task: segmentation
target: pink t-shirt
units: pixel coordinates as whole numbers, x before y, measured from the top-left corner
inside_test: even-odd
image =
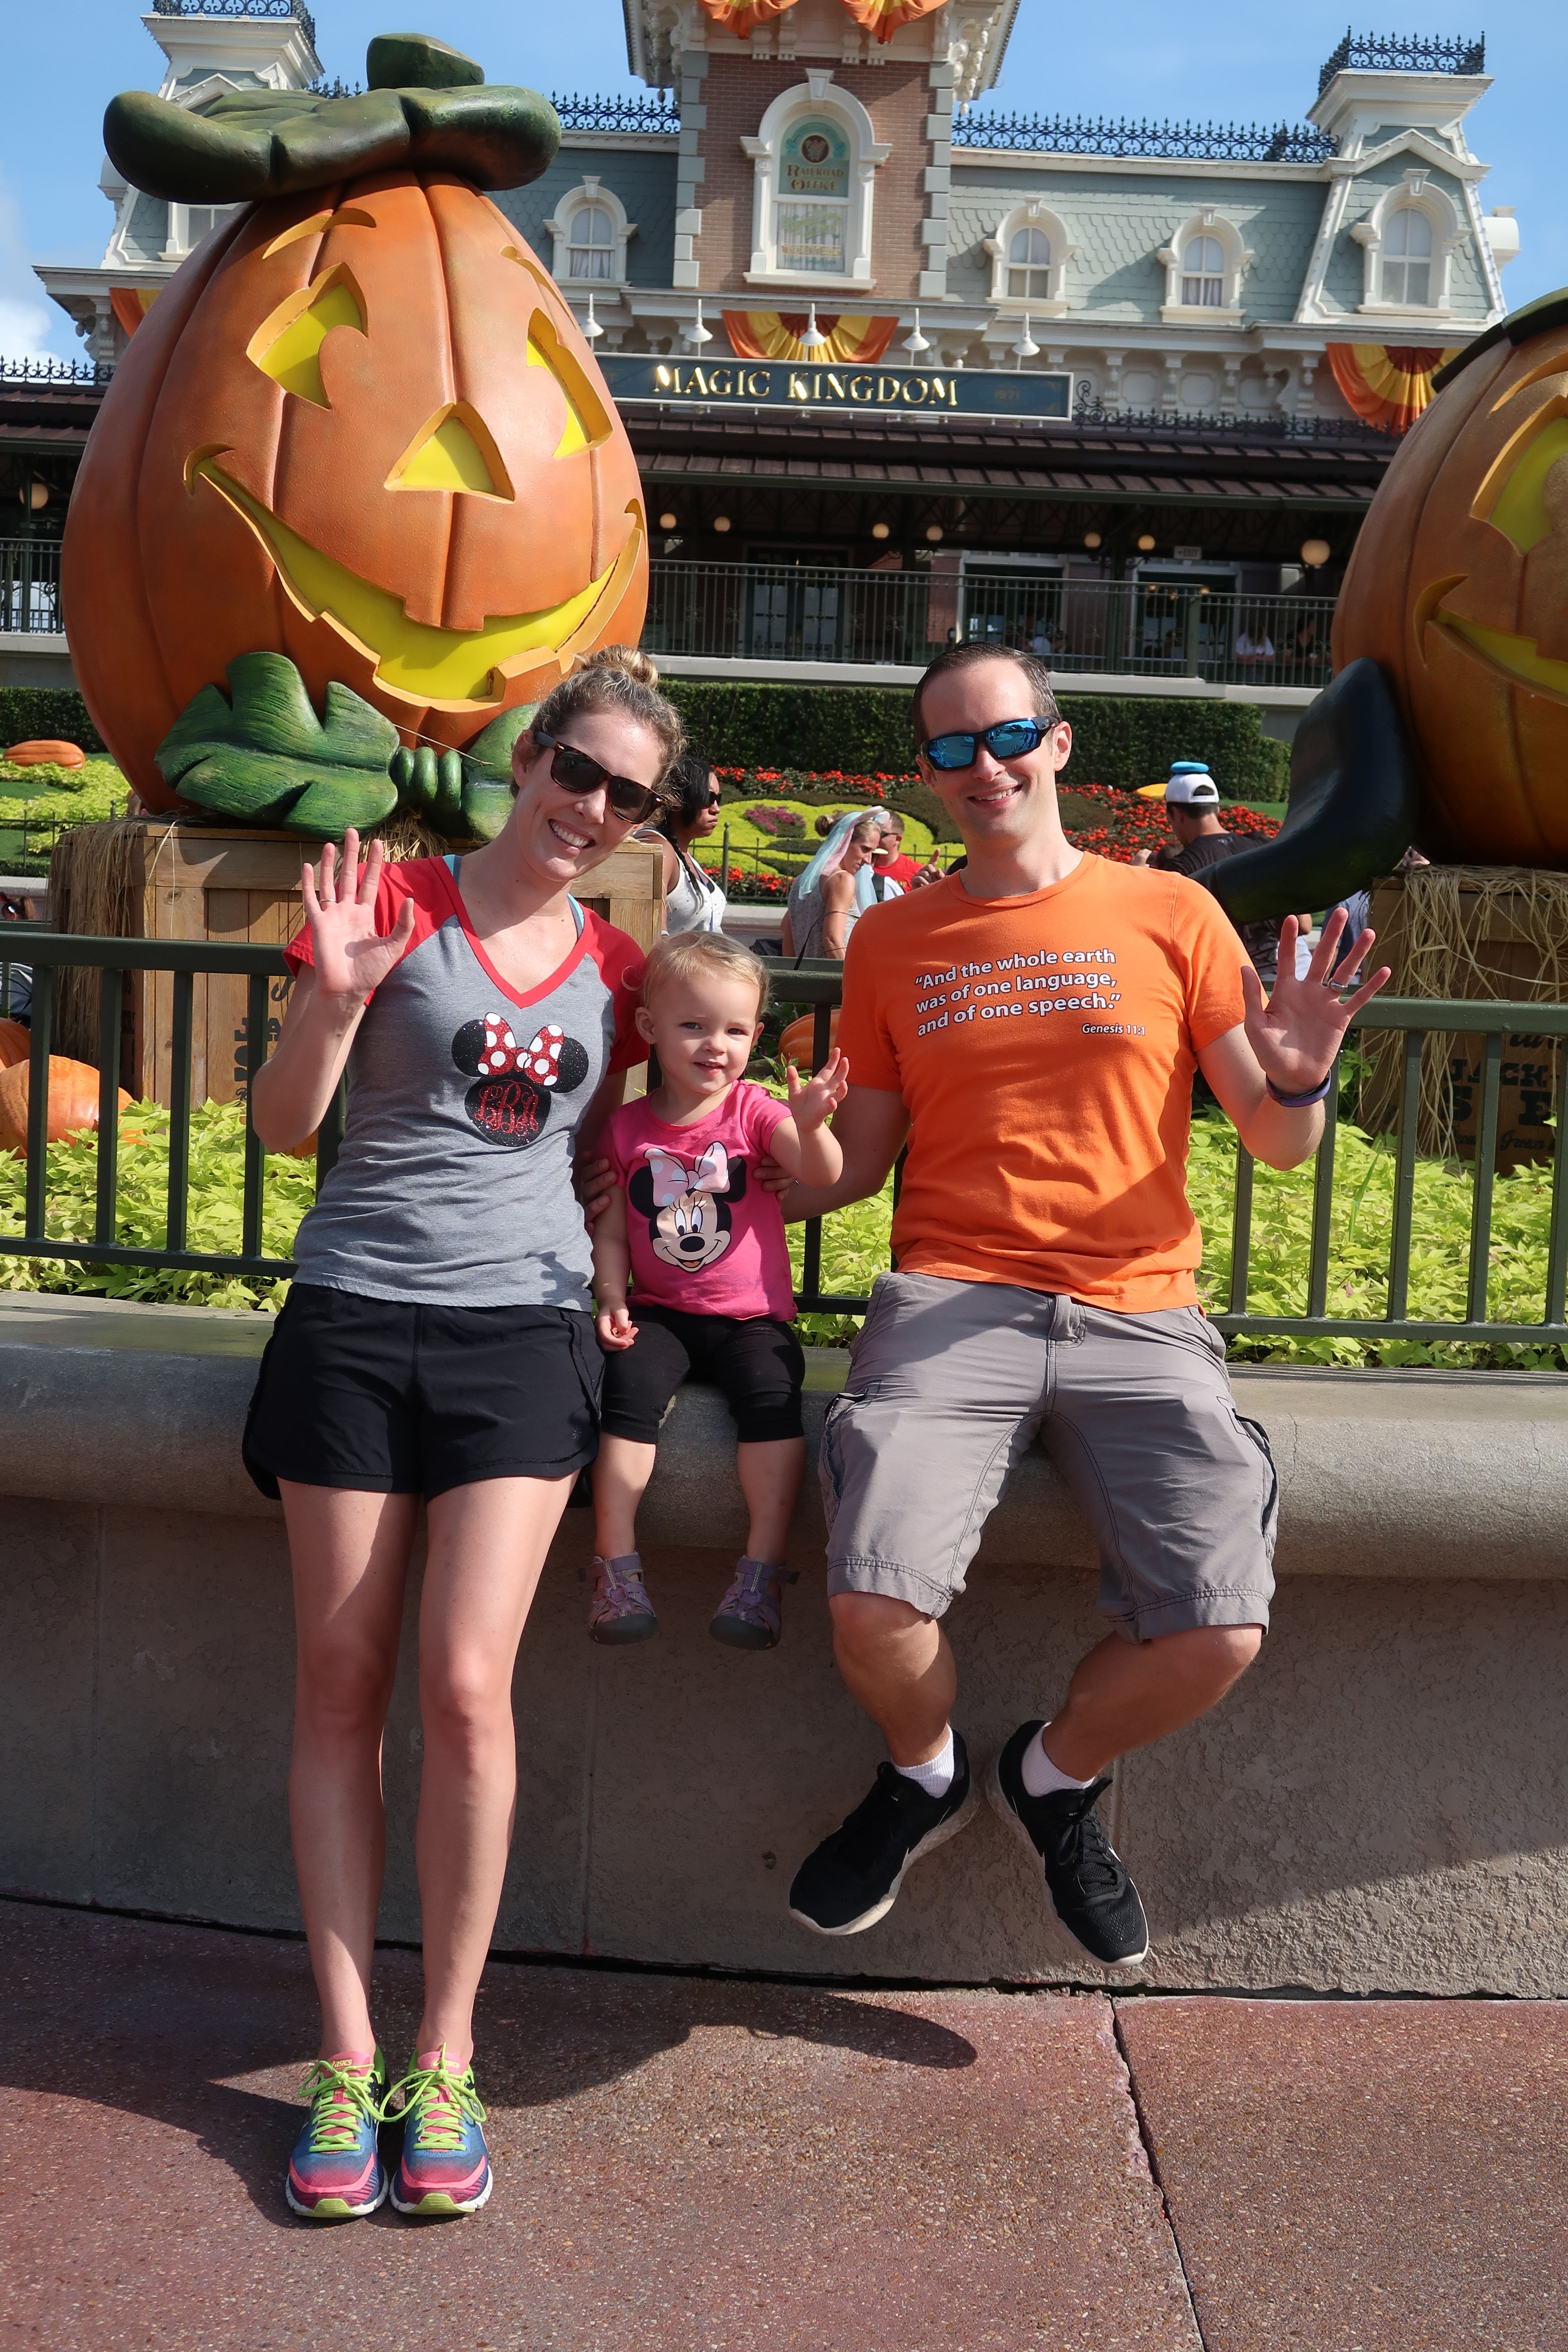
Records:
[[[794,1319],[795,1298],[782,1212],[777,1198],[754,1182],[754,1166],[767,1152],[773,1132],[789,1115],[786,1106],[752,1082],[741,1080],[710,1118],[688,1125],[669,1126],[652,1114],[645,1098],[630,1101],[613,1115],[604,1130],[603,1148],[626,1196],[632,1286],[637,1296],[687,1313],[736,1318],[765,1317]]]

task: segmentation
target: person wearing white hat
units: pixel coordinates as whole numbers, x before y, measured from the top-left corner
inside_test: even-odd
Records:
[[[1218,820],[1219,792],[1206,763],[1194,761],[1173,761],[1163,796],[1172,842],[1155,852],[1136,852],[1131,862],[1202,879],[1205,869],[1247,848],[1244,838],[1226,832]],[[1250,961],[1264,979],[1272,982],[1277,970],[1280,919],[1236,925]],[[1302,938],[1310,929],[1310,914],[1296,917]]]

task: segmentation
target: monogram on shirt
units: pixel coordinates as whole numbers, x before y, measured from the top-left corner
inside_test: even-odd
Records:
[[[462,1025],[452,1041],[453,1060],[460,1071],[477,1080],[465,1097],[465,1108],[475,1127],[489,1139],[507,1148],[521,1149],[535,1143],[545,1127],[553,1096],[570,1094],[582,1085],[591,1067],[586,1049],[552,1023],[539,1029],[525,1046],[520,1046],[507,1016],[493,1012]]]

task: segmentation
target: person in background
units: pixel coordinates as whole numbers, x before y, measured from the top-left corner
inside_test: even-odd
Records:
[[[32,983],[32,967],[27,963],[9,961],[7,945],[0,940],[0,1017],[9,1017],[24,1026],[30,1026]],[[0,922],[22,926],[28,919],[28,902],[8,896],[0,896]]]
[[[897,812],[889,811],[882,817],[881,840],[870,864],[874,881],[889,879],[897,885],[900,894],[908,890],[921,869],[920,860],[903,851],[904,819]],[[876,895],[880,898],[884,894],[879,890]]]
[[[1136,852],[1131,862],[1201,879],[1206,869],[1249,846],[1245,838],[1226,833],[1218,819],[1219,793],[1205,762],[1180,761],[1173,763],[1163,797],[1172,842],[1152,853]],[[1261,977],[1271,983],[1277,971],[1281,918],[1235,925],[1250,961]],[[1309,914],[1296,917],[1302,937],[1311,927]]]
[[[720,782],[710,765],[696,754],[687,752],[677,763],[670,781],[681,795],[655,829],[637,837],[660,842],[664,851],[665,880],[665,932],[672,934],[696,930],[720,931],[728,908],[721,884],[704,870],[691,853],[692,842],[710,836],[718,826],[721,793]]]
[[[857,883],[862,868],[868,867],[881,839],[881,815],[850,810],[837,821],[821,848],[790,887],[782,935],[784,954],[799,961],[808,957],[843,961],[850,931],[863,910],[858,904]]]
[[[1255,635],[1244,627],[1237,635],[1235,643],[1235,654],[1242,662],[1255,665],[1275,658],[1275,647],[1266,629]]]

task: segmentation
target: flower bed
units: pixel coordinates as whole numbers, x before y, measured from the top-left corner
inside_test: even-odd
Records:
[[[1118,862],[1130,863],[1136,851],[1158,849],[1170,844],[1171,836],[1163,803],[1117,787],[1091,784],[1066,787],[1063,797],[1068,805],[1065,830],[1076,846]],[[1218,813],[1225,832],[1239,836],[1268,841],[1279,831],[1279,822],[1236,803],[1225,803]],[[1073,802],[1089,803],[1091,820],[1102,810],[1104,819],[1085,824],[1071,823]]]

